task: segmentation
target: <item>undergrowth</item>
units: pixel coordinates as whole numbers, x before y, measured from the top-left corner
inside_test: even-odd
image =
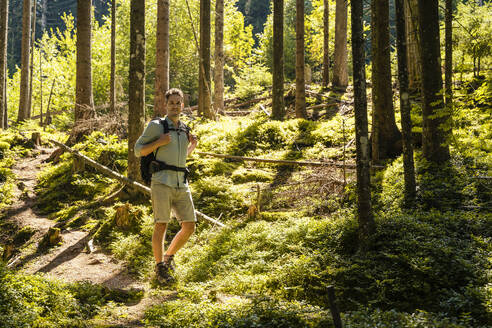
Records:
[[[192,194],[197,209],[224,222],[228,227],[221,228],[204,221],[199,222],[196,232],[177,256],[177,297],[162,304],[153,305],[146,310],[144,322],[148,326],[178,327],[332,327],[326,288],[333,284],[345,327],[488,327],[492,322],[492,227],[490,179],[482,178],[491,175],[490,78],[474,90],[464,90],[462,95],[456,98],[454,140],[451,144],[452,161],[441,167],[431,167],[416,150],[417,203],[411,210],[403,208],[403,170],[401,157],[389,162],[384,169],[374,173],[372,195],[377,228],[369,247],[363,253],[359,246],[353,171],[347,170],[345,178],[334,170],[308,169],[259,163],[246,163],[194,155],[190,160]],[[153,223],[149,203],[141,202],[129,206],[133,225],[129,228],[116,227],[116,209],[121,203],[98,208],[95,202],[116,189],[117,183],[90,169],[78,173],[72,172],[72,156],[65,153],[58,164],[44,171],[38,187],[38,206],[53,218],[75,227],[94,229],[96,242],[126,263],[128,270],[142,279],[150,279],[153,266],[151,243]],[[200,138],[199,147],[201,151],[279,159],[318,160],[322,159],[341,160],[343,147],[354,133],[352,115],[337,115],[320,122],[300,120],[270,121],[262,113],[239,119],[223,118],[216,122],[195,122],[194,131]],[[123,173],[126,169],[127,143],[97,131],[76,147],[97,161]],[[90,287],[85,293],[71,286],[58,296],[69,304],[87,304],[72,314],[70,305],[64,318],[79,320],[108,300],[103,291]],[[171,239],[180,227],[174,220],[170,225],[167,240]],[[346,151],[346,161],[354,160],[355,152],[352,144]],[[260,205],[260,213],[246,214],[253,205]],[[25,288],[14,285],[12,292]],[[5,269],[4,276],[14,279]]]

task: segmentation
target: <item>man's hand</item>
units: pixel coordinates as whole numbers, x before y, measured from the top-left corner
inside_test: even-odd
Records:
[[[157,141],[156,140],[158,147],[160,147],[169,144],[171,141],[171,137],[170,133],[164,133],[166,134],[161,134],[161,135]]]
[[[197,136],[190,133],[189,134],[189,143],[187,153],[188,156],[193,152],[197,145],[198,141],[198,140]]]
[[[144,145],[141,150],[141,156],[145,156],[153,152],[160,147],[168,144],[171,142],[171,138],[170,133],[165,133],[167,134],[161,134],[159,138],[151,143]]]
[[[194,146],[195,148],[198,142],[198,140],[197,136],[190,133],[189,136],[189,140],[190,144]]]

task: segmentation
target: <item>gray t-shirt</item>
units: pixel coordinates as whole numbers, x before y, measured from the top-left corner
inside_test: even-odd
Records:
[[[158,161],[162,161],[169,165],[180,167],[185,167],[186,163],[187,151],[189,142],[186,133],[182,131],[175,131],[170,129],[176,129],[176,127],[172,121],[166,116],[165,119],[169,125],[171,139],[170,143],[157,149],[156,158]],[[164,133],[164,128],[158,119],[151,120],[137,141],[134,147],[134,152],[137,157],[141,157],[141,150],[143,146],[156,140]],[[152,174],[152,181],[167,185],[171,187],[188,189],[188,182],[184,180],[184,172],[169,170],[163,170]],[[182,126],[181,121],[178,125]]]

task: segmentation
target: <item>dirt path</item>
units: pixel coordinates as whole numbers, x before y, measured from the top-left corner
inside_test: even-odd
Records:
[[[140,327],[144,311],[149,306],[173,297],[172,293],[167,292],[159,293],[148,296],[149,284],[138,281],[129,275],[122,264],[107,254],[96,248],[94,252],[89,251],[87,245],[90,239],[89,231],[74,229],[65,229],[61,231],[62,245],[51,249],[48,253],[41,253],[37,251],[38,244],[49,229],[57,223],[38,213],[34,207],[36,199],[34,191],[37,181],[37,175],[44,167],[51,164],[44,163],[54,149],[37,149],[32,152],[33,157],[22,158],[14,166],[12,170],[18,180],[14,192],[14,201],[7,213],[7,219],[22,228],[28,226],[34,229],[35,233],[26,244],[16,251],[10,262],[12,268],[28,274],[35,274],[40,273],[66,282],[89,281],[95,284],[100,284],[112,290],[126,291],[131,290],[137,290],[144,291],[146,296],[136,303],[123,305],[114,310],[117,313],[124,313],[124,316],[116,316],[103,324],[118,327]]]

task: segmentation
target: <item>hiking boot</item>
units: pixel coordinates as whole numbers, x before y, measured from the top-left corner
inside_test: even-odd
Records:
[[[164,284],[170,284],[176,281],[172,274],[174,272],[174,268],[170,268],[172,267],[167,263],[161,262],[157,264],[155,269],[156,277],[159,283]]]

